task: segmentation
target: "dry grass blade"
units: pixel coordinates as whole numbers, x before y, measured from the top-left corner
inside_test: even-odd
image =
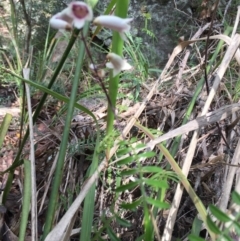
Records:
[[[157,144],[164,141],[179,135],[181,135],[208,125],[227,118],[240,109],[240,103],[236,103],[238,104],[234,104],[222,107],[217,110],[210,112],[203,116],[197,118],[180,127],[170,131],[167,133],[151,141],[147,144],[147,147],[149,147],[152,149]]]
[[[231,193],[234,177],[236,173],[237,169],[236,167],[229,167],[228,174],[225,180],[223,188],[223,192],[221,196],[221,200],[219,206],[219,207],[222,211],[226,211],[228,203],[229,203],[230,191]],[[239,140],[233,156],[231,164],[234,165],[239,165],[240,163],[240,140]],[[236,191],[240,192],[239,182],[238,184],[237,182],[235,187]]]
[[[59,151],[58,151],[52,164],[51,167],[48,177],[46,185],[44,187],[44,194],[43,194],[41,203],[39,209],[39,213],[41,212],[46,199],[47,194],[49,190],[49,186],[50,187],[54,172],[55,172],[57,161],[59,153]]]
[[[164,141],[177,136],[182,135],[191,131],[204,127],[208,125],[227,118],[236,112],[240,110],[240,103],[236,103],[238,104],[234,104],[222,107],[215,111],[211,112],[204,116],[199,117],[180,127],[170,131],[167,133],[155,139],[148,142],[145,147],[141,148],[138,149],[136,153],[137,153],[144,150],[144,149],[148,149],[153,150],[156,145]],[[128,154],[123,156],[122,156],[118,159],[115,160],[114,163],[126,158],[130,155]]]
[[[237,50],[240,43],[240,35],[236,34],[232,40],[224,57],[218,71],[217,71],[213,86],[210,92],[202,112],[202,116],[207,114],[208,110],[213,99],[216,93],[218,87],[223,76],[225,72],[228,67],[231,60],[234,56]],[[172,208],[171,208],[165,228],[163,236],[164,236],[164,240],[167,241],[171,239],[172,232],[176,217],[177,212],[180,202],[182,194],[183,189],[179,184],[175,193],[174,199],[172,203]],[[190,168],[195,151],[197,143],[198,135],[198,131],[195,131],[192,138],[183,166],[182,170],[185,175],[187,176]]]
[[[232,40],[227,51],[215,76],[213,86],[210,92],[207,100],[203,109],[202,114],[203,115],[205,115],[207,113],[211,103],[216,93],[219,86],[220,82],[224,75],[226,71],[229,66],[231,60],[234,56],[240,44],[240,35],[238,34],[236,34]]]

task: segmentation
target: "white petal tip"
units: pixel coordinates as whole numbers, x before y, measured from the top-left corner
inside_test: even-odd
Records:
[[[78,29],[84,28],[83,27],[85,23],[85,21],[83,20],[74,20],[74,27]]]
[[[112,63],[111,62],[107,62],[106,65],[106,67],[110,69],[114,69],[114,67]]]

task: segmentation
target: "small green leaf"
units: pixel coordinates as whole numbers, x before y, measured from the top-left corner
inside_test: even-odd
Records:
[[[142,143],[138,144],[135,146],[135,149],[140,149],[145,147],[146,145]]]
[[[205,241],[205,239],[203,239],[195,235],[191,234],[188,236],[189,240],[190,241]]]
[[[207,223],[209,227],[210,230],[216,234],[221,234],[221,232],[219,228],[217,226],[208,215],[207,218]]]
[[[237,234],[238,233],[240,236],[240,223],[236,220],[233,221],[233,226]],[[238,213],[238,215],[239,215],[239,214]]]
[[[146,204],[144,204],[144,229],[145,233],[144,234],[144,239],[142,240],[154,240],[152,239],[153,237],[153,225],[151,221],[151,219],[148,208]]]
[[[135,181],[136,182],[131,182],[125,185],[123,185],[119,187],[114,191],[118,192],[122,192],[128,190],[130,190],[134,188],[138,185],[139,185],[139,183]]]
[[[136,157],[134,156],[131,156],[127,157],[117,162],[118,165],[125,165],[130,163],[131,162],[136,160]]]
[[[226,241],[232,241],[234,240],[230,238],[229,235],[224,234],[220,237],[218,238],[221,238],[217,240]]]
[[[138,138],[134,137],[132,139],[131,137],[129,144],[132,144],[137,142],[138,140]]]
[[[138,169],[131,169],[123,171],[120,173],[120,176],[129,176],[135,174],[139,172]]]
[[[93,9],[95,7],[98,2],[98,0],[87,0],[87,2]]]
[[[157,154],[154,152],[149,152],[151,151],[147,152],[146,152],[138,154],[138,157],[141,158],[150,158],[155,156]]]
[[[194,219],[192,227],[191,234],[199,236],[198,235],[200,234],[202,223],[203,223],[202,220],[198,219],[197,215]]]
[[[112,241],[121,241],[116,235],[114,231],[109,227],[107,228],[107,232],[111,240]]]
[[[141,237],[136,237],[138,238],[134,241],[140,241],[144,240],[144,235],[139,236]]]
[[[162,188],[167,189],[169,186],[167,182],[168,181],[159,180],[155,180],[144,178],[143,177],[143,181],[148,185],[156,188]]]
[[[210,204],[209,207],[210,210],[213,215],[220,221],[225,222],[223,223],[231,221],[231,218],[230,218],[218,208],[213,205]]]
[[[10,125],[12,119],[12,115],[8,113],[4,116],[4,117],[2,122],[0,126],[0,149],[4,141],[4,139],[7,133],[9,125]]]
[[[122,226],[126,227],[130,227],[133,225],[131,223],[126,220],[123,219],[118,216],[116,216],[116,219],[117,223],[121,225]]]
[[[232,194],[232,198],[233,202],[239,205],[240,205],[240,194],[238,194],[238,193],[234,191]]]
[[[146,198],[147,203],[151,204],[152,205],[161,209],[168,209],[170,206],[168,203],[157,200],[150,198]]]
[[[137,206],[138,206],[142,203],[142,199],[140,198],[138,199],[137,200],[132,202],[133,203],[122,203],[120,206],[125,209],[134,210],[135,210]]]
[[[162,173],[163,171],[163,169],[159,167],[155,166],[145,166],[141,168],[141,171],[147,173]]]
[[[128,148],[130,147],[126,148],[128,147],[124,148],[120,149],[122,150],[118,150],[117,155],[117,156],[121,156],[120,157],[127,154],[131,153],[132,149],[133,148]]]

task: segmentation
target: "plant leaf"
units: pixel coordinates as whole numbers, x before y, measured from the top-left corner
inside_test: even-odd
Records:
[[[205,239],[203,239],[195,235],[191,234],[188,236],[188,237],[190,241],[205,241]]]
[[[131,169],[123,171],[120,173],[120,176],[128,176],[133,175],[139,172],[138,169]]]
[[[192,227],[191,234],[193,234],[199,236],[199,234],[201,230],[202,222],[203,224],[202,220],[201,220],[196,216],[194,219]]]
[[[116,235],[114,231],[109,227],[107,228],[107,232],[109,236],[112,241],[121,241]]]
[[[170,206],[168,203],[157,200],[150,198],[146,198],[147,203],[151,204],[152,205],[161,209],[168,209]]]
[[[139,185],[139,183],[135,181],[136,182],[131,182],[125,185],[123,185],[115,189],[116,192],[122,192],[128,190],[130,190],[134,188]]]
[[[221,234],[221,232],[219,228],[217,226],[208,215],[207,218],[207,224],[209,228],[213,233],[217,234]]]
[[[1,123],[0,130],[0,149],[2,145],[6,134],[8,130],[8,128],[10,124],[12,119],[12,115],[8,113],[4,116],[3,122]]]
[[[147,173],[162,173],[163,171],[163,169],[159,167],[155,166],[145,166],[141,168],[141,171]]]
[[[139,156],[137,157],[142,158],[150,158],[155,156],[157,154],[154,152],[145,152],[137,155]]]
[[[218,208],[213,205],[210,204],[209,207],[210,210],[213,215],[220,221],[225,223],[226,222],[232,221],[232,219],[228,217],[229,216],[224,213]]]
[[[136,160],[136,156],[130,156],[128,157],[127,157],[117,162],[118,165],[125,165],[130,163],[131,162]]]
[[[116,220],[118,223],[119,224],[122,226],[126,227],[130,227],[133,225],[131,223],[124,219],[123,219],[116,215]]]
[[[141,198],[137,199],[138,200],[131,202],[133,203],[122,203],[120,206],[125,209],[134,210],[135,210],[137,206],[139,206],[142,202],[142,198]]]
[[[155,180],[144,178],[143,177],[143,181],[148,185],[156,188],[162,188],[167,189],[169,186],[166,180]]]
[[[237,204],[240,205],[240,194],[236,193],[238,192],[233,191],[232,196],[232,201]]]

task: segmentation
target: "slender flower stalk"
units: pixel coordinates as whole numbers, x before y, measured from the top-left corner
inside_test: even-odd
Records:
[[[64,30],[71,31],[73,26],[78,29],[81,29],[84,25],[86,20],[87,21],[91,21],[93,18],[93,13],[91,7],[90,7],[85,3],[84,2],[74,1],[69,4],[68,7],[59,13],[55,14],[50,20],[50,26],[53,28],[61,30]]]
[[[117,16],[109,15],[103,15],[94,19],[93,23],[97,25],[100,25],[104,27],[109,28],[118,32],[123,40],[126,40],[126,38],[125,34],[129,31],[131,27],[129,24],[133,19],[134,18],[121,18]]]
[[[114,77],[119,74],[122,70],[128,70],[132,68],[132,67],[126,60],[122,58],[118,55],[114,53],[109,53],[107,56],[107,57],[110,62],[107,62],[106,65],[107,68],[113,69],[113,77]]]

